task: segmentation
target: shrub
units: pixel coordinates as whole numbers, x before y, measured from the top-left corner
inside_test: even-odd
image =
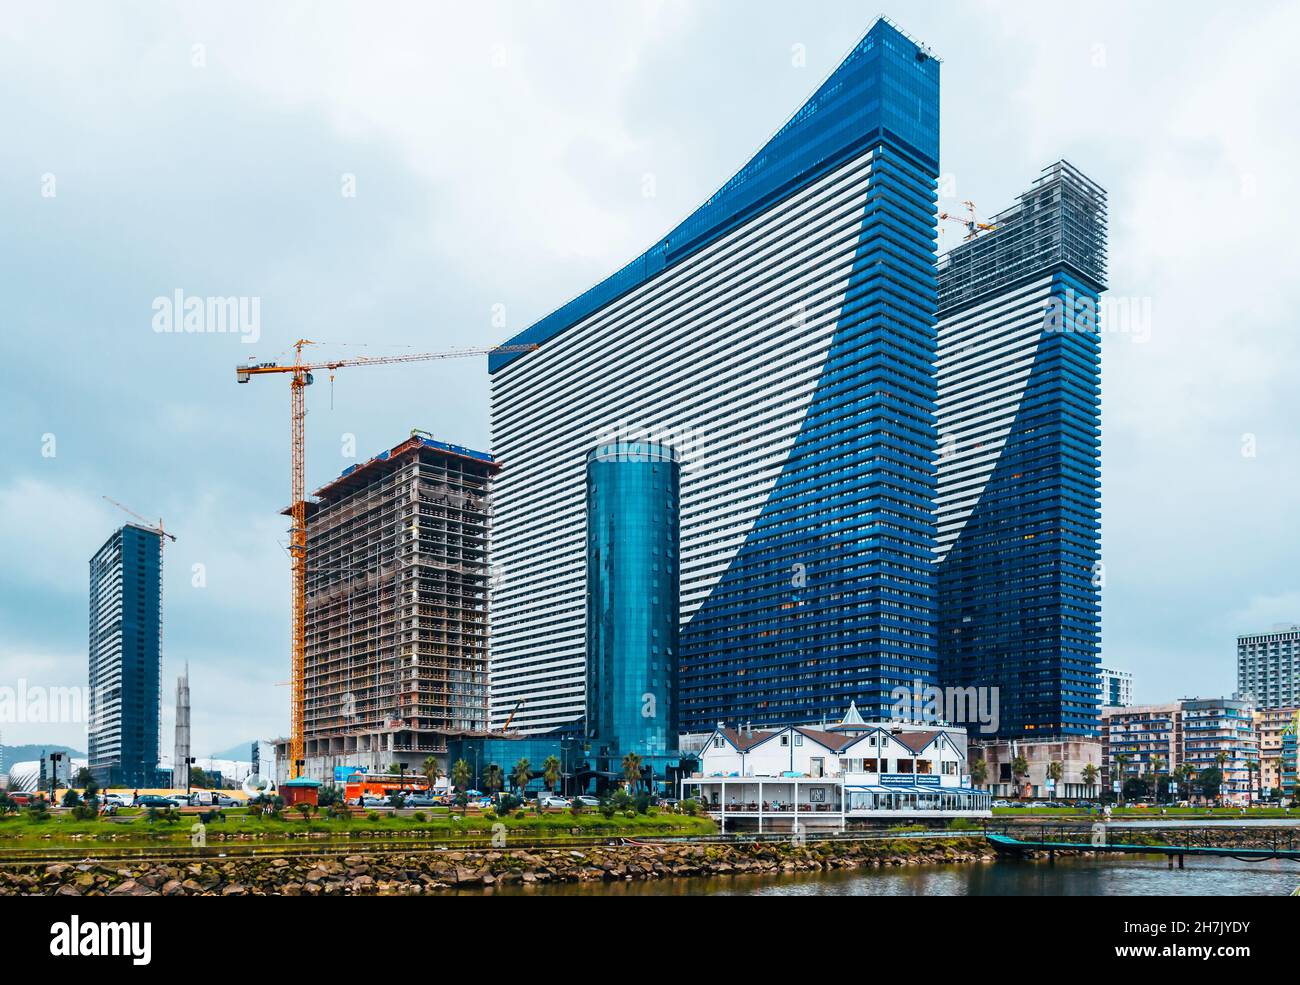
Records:
[[[412,816],[414,821],[418,823],[423,823],[427,820],[427,816],[424,811],[416,810]]]
[[[26,814],[29,819],[33,821],[40,822],[46,821],[49,817],[48,804],[42,799],[34,799],[26,809]]]
[[[520,809],[514,813],[515,819],[521,820],[525,818],[526,815],[524,810]]]
[[[625,818],[630,819],[634,819],[637,815],[635,809],[628,809],[624,811]]]
[[[482,815],[484,819],[491,821],[496,820],[497,816],[496,812],[490,808],[484,811]]]
[[[582,814],[585,807],[575,798],[571,804],[570,809],[571,814],[576,817]]]
[[[680,803],[679,809],[687,815],[693,816],[699,811],[699,804],[693,799],[688,799]]]
[[[659,807],[652,806],[647,808],[646,812],[645,812],[647,816],[653,817],[659,815]]]
[[[381,818],[377,811],[373,810],[366,811],[366,819],[372,822],[376,822]]]

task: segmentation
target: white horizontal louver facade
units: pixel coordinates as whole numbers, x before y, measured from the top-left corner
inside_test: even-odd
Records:
[[[1053,281],[1050,275],[939,320],[938,328],[938,419],[939,443],[937,512],[938,528],[936,558],[943,560],[974,510],[995,467],[1017,415],[1038,352]]]
[[[503,469],[492,485],[491,722],[498,728],[521,703],[511,727],[527,732],[549,731],[583,715],[585,695],[585,454],[600,441],[615,436],[654,438],[676,446],[684,459],[681,483],[681,619],[685,626],[726,570],[766,502],[802,424],[835,332],[860,237],[871,168],[869,151],[829,172],[497,372],[492,378],[492,449]]]

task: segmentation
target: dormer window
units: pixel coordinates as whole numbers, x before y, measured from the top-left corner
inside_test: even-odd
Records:
[[[780,743],[781,747],[789,747],[789,733],[783,733],[780,738]]]

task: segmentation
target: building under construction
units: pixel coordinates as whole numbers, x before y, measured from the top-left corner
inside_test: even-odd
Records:
[[[497,468],[492,456],[413,434],[408,440],[362,464],[347,469],[308,501],[304,723],[304,775],[330,781],[353,767],[383,772],[395,761],[416,772],[430,755],[445,763],[446,736],[487,729],[488,483]]]

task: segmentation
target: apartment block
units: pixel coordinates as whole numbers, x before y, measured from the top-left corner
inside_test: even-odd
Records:
[[[1239,635],[1237,645],[1237,688],[1239,693],[1251,695],[1259,708],[1285,708],[1300,705],[1300,625],[1281,624],[1266,632]]]

